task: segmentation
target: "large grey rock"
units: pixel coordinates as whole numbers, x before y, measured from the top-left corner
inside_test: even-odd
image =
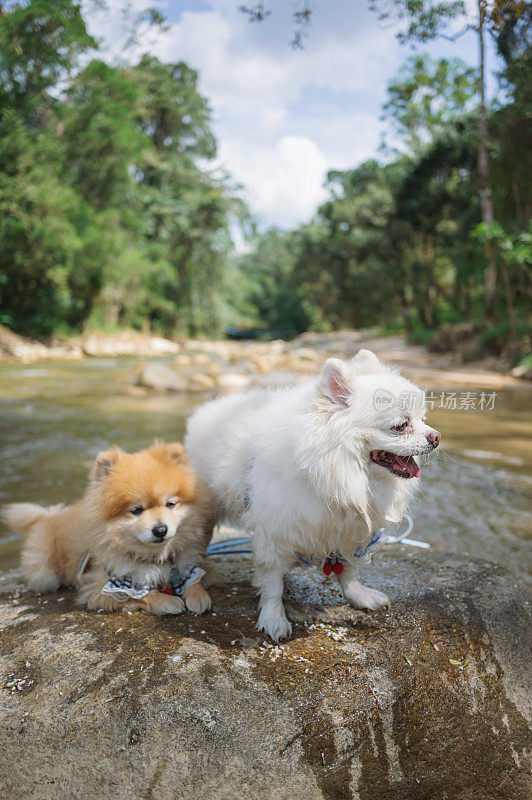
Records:
[[[295,623],[293,639],[281,648],[266,647],[255,630],[256,600],[249,584],[249,562],[235,559],[220,563],[212,615],[157,618],[143,615],[96,614],[76,609],[72,591],[40,597],[23,590],[15,573],[0,582],[1,673],[4,679],[0,702],[0,783],[2,800],[181,800],[299,800],[358,798],[369,800],[528,800],[530,787],[526,752],[530,744],[530,631],[526,604],[510,575],[490,564],[454,555],[411,552],[395,546],[361,571],[368,582],[387,592],[394,602],[391,611],[370,615],[346,608],[333,581],[325,581],[316,570],[297,569],[287,581],[287,608]],[[26,680],[11,694],[9,685],[16,679]]]
[[[184,376],[179,375],[164,362],[149,362],[143,369],[137,380],[137,385],[161,391],[174,391],[178,392],[187,390],[187,382]]]

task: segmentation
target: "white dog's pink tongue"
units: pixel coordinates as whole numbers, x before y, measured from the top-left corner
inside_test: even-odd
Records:
[[[405,457],[396,455],[395,457],[397,461],[399,468],[401,474],[408,478],[416,477],[416,478],[420,477],[420,471],[419,467],[413,457],[409,456]]]
[[[420,477],[420,470],[415,460],[412,456],[403,456],[380,450],[375,450],[370,453],[372,461],[384,467],[397,477],[406,478]]]

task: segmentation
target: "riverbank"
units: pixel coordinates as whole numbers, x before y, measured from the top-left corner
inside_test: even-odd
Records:
[[[306,333],[289,342],[278,340],[268,342],[195,339],[187,339],[177,342],[136,331],[124,331],[110,334],[94,333],[67,339],[55,339],[45,343],[20,336],[0,325],[0,361],[31,363],[43,360],[82,360],[86,358],[130,356],[148,358],[175,354],[177,367],[206,367],[194,371],[199,378],[193,377],[189,384],[192,391],[207,390],[215,385],[213,373],[227,372],[226,385],[238,390],[260,382],[253,378],[257,375],[270,375],[278,382],[286,382],[296,374],[304,376],[315,373],[324,359],[330,356],[350,358],[362,347],[370,348],[383,360],[397,366],[412,380],[432,387],[467,386],[496,389],[521,385],[525,376],[512,374],[501,359],[489,358],[463,363],[460,353],[432,353],[424,346],[411,344],[403,334],[381,336],[377,329],[354,331],[340,331],[327,334]],[[176,384],[182,391],[187,389],[182,382]]]
[[[84,336],[65,339],[55,338],[45,342],[23,337],[13,332],[4,326],[0,326],[0,361],[17,361],[25,363],[48,359],[57,360],[80,360],[86,357],[151,356],[165,355],[179,352],[179,345],[167,339],[130,330],[109,334],[88,334]]]

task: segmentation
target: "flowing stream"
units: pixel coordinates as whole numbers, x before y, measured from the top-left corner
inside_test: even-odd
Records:
[[[186,417],[203,398],[198,395],[154,394],[142,395],[131,388],[141,359],[129,358],[97,359],[78,362],[46,361],[30,364],[0,363],[0,503],[23,501],[51,504],[72,502],[83,490],[89,465],[98,451],[115,443],[129,450],[141,449],[157,437],[167,440],[179,439],[183,435]],[[532,587],[531,539],[532,533],[532,444],[531,389],[526,386],[498,391],[493,410],[456,410],[439,408],[437,401],[427,420],[443,434],[443,448],[422,470],[422,488],[412,510],[415,524],[412,537],[429,542],[434,549],[464,552],[493,561],[511,570],[521,583]],[[0,570],[16,566],[21,543],[20,538],[4,526],[0,528]]]

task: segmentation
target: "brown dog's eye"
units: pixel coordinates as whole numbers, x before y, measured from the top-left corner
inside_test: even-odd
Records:
[[[136,506],[130,510],[130,514],[131,513],[136,516],[140,516],[143,513],[144,509],[142,506]]]
[[[393,426],[392,425],[392,430],[399,432],[401,432],[405,431],[408,425],[408,421],[405,421],[397,425]]]
[[[166,507],[170,509],[174,508],[176,506],[176,502],[174,501],[169,501],[166,503]]]

